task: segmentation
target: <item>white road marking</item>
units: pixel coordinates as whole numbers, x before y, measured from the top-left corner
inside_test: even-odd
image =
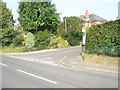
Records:
[[[0,65],[4,66],[8,66],[6,64],[0,63]]]
[[[50,60],[47,59],[52,59],[52,57],[42,58],[41,59],[41,60],[36,59],[32,58],[19,57],[15,56],[10,56],[10,57],[19,59],[27,61],[38,62],[39,63],[51,65],[56,65],[56,66],[58,65],[54,62]]]
[[[59,65],[57,64],[51,64],[57,66]]]
[[[66,56],[64,57],[59,61],[61,61],[68,57],[69,56]]]
[[[31,76],[45,81],[55,84],[59,83],[45,78],[44,78],[31,73],[18,69],[16,70],[18,71]]]

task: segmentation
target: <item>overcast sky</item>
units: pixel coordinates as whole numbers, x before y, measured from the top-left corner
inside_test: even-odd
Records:
[[[120,1],[120,0],[52,0],[52,4],[53,2],[56,6],[57,12],[60,13],[61,13],[61,18],[65,16],[78,16],[83,15],[85,14],[85,10],[88,10],[90,14],[95,14],[105,19],[110,20],[115,20],[118,16],[118,1]],[[18,5],[18,1],[20,0],[2,0],[7,3],[7,7],[13,10],[12,11],[12,12],[14,16],[14,19],[17,19],[18,15],[17,11]]]

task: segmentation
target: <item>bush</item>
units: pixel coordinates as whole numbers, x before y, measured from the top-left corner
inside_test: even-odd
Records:
[[[66,40],[68,41],[69,45],[73,46],[80,45],[80,43],[82,40],[82,33],[80,31],[74,30],[69,30],[68,32],[62,31],[61,33],[61,37]]]
[[[1,34],[0,37],[1,42],[2,46],[3,47],[11,45],[13,42],[14,37],[15,38],[18,33],[19,32],[14,31],[16,30],[6,29],[0,29]]]
[[[44,49],[48,47],[50,40],[50,36],[47,30],[45,31],[39,31],[35,36],[35,47],[38,47],[40,49]]]
[[[21,34],[18,34],[13,40],[13,45],[14,47],[18,46],[22,46],[23,44],[21,43],[25,40],[24,39]]]
[[[120,31],[119,27],[120,29],[120,23],[119,25],[120,20],[115,20],[117,21],[113,21],[107,22],[103,24],[96,25],[89,28],[87,31],[86,47],[86,52],[89,53],[102,54],[114,56],[120,56]]]
[[[55,36],[51,38],[50,43],[50,48],[61,48],[69,46],[68,45],[68,43],[66,39],[65,41],[62,37],[58,36],[59,37]]]
[[[25,44],[26,48],[30,48],[33,47],[35,42],[34,41],[34,35],[30,32],[28,32],[26,37],[25,40]]]

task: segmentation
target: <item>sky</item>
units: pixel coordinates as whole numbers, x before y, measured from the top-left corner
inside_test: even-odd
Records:
[[[86,10],[88,10],[90,14],[95,14],[109,21],[112,20],[116,20],[116,19],[118,16],[118,3],[120,0],[52,0],[52,3],[54,3],[56,7],[58,13],[60,13],[61,21],[63,17],[66,16],[77,16],[84,15]],[[7,3],[7,7],[10,9],[12,9],[12,13],[14,16],[14,20],[16,20],[18,16],[19,16],[17,12],[18,6],[18,4],[19,0],[2,0]]]

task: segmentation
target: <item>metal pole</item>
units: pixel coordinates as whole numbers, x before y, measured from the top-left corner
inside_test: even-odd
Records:
[[[82,32],[84,35],[82,38],[82,56],[85,52],[85,48],[86,36],[86,27],[82,27]]]

